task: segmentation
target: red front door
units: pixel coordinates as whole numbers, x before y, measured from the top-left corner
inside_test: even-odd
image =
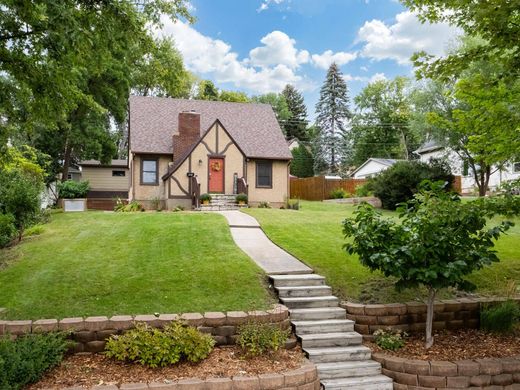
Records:
[[[208,181],[209,193],[224,193],[224,158],[210,158],[209,160]]]

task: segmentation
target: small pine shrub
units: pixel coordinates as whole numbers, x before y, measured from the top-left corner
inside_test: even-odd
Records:
[[[57,184],[57,186],[59,197],[63,199],[68,199],[85,198],[90,188],[89,182],[87,181],[77,182],[72,180],[68,180]]]
[[[65,353],[69,347],[71,342],[66,339],[66,335],[62,333],[46,333],[44,334],[30,334],[13,340],[5,336],[0,339],[0,389],[5,390],[16,390],[24,388],[28,384],[36,382],[40,379],[47,370],[59,364],[62,360]]]
[[[15,224],[15,217],[11,214],[0,214],[0,248],[5,247],[10,244],[17,234],[17,230]]]
[[[376,344],[383,349],[388,350],[395,351],[401,348],[405,345],[404,337],[406,337],[406,333],[399,330],[397,330],[390,328],[385,329],[380,329],[376,330],[373,334]]]
[[[339,199],[346,198],[350,197],[350,195],[347,191],[342,188],[336,188],[331,191],[330,196],[331,199]]]
[[[289,330],[284,330],[275,325],[269,324],[264,324],[253,322],[251,322],[239,327],[238,332],[237,344],[245,351],[246,356],[257,356],[263,354],[276,352],[277,351],[284,346],[290,332]]]
[[[486,307],[481,310],[480,321],[480,328],[489,332],[502,333],[507,333],[512,331],[520,319],[520,308],[516,302],[511,299],[500,304]]]
[[[151,367],[162,367],[180,362],[182,360],[186,360],[190,362],[197,362],[204,359],[209,355],[213,348],[215,343],[211,336],[200,332],[194,328],[185,326],[180,322],[173,322],[162,329],[152,328],[144,324],[137,324],[136,328],[122,335],[114,335],[107,342],[105,349],[106,356],[122,361],[136,362]]]

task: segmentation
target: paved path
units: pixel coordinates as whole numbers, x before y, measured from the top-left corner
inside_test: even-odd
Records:
[[[239,211],[220,211],[219,214],[223,215],[227,220],[234,240],[238,247],[242,249],[246,254],[254,260],[256,264],[264,270],[268,274],[274,275],[281,274],[303,274],[312,273],[313,270],[285,251],[276,245],[265,235],[256,219],[246,214]]]

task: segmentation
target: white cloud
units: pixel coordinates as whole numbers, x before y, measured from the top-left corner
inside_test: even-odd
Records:
[[[396,15],[396,21],[393,25],[388,25],[382,21],[375,19],[367,22],[359,29],[358,33],[357,42],[363,42],[364,44],[360,55],[376,60],[391,59],[402,65],[406,65],[410,63],[409,59],[414,52],[423,50],[431,54],[438,56],[443,55],[447,44],[459,34],[459,30],[445,23],[433,24],[426,23],[422,25],[416,15],[409,11],[405,11]]]
[[[281,3],[286,0],[264,0],[261,4],[257,10],[259,13],[263,11],[267,10],[272,3],[277,4],[281,4]]]
[[[334,62],[339,66],[343,65],[357,58],[357,53],[353,52],[354,53],[344,52],[337,52],[335,53],[330,50],[327,50],[321,54],[313,54],[312,57],[313,64],[318,67],[324,69],[328,69],[330,65]]]
[[[350,74],[344,74],[344,76],[343,77],[346,82],[355,81],[365,82],[368,80],[367,77],[359,76],[354,76]]]
[[[314,84],[303,76],[296,73],[297,64],[309,61],[309,53],[305,51],[297,51],[294,47],[294,41],[285,34],[280,32],[274,32],[261,39],[265,46],[253,49],[254,53],[251,58],[240,60],[229,44],[221,40],[205,36],[186,23],[180,21],[174,22],[164,17],[162,30],[154,32],[158,35],[164,35],[173,37],[177,47],[182,54],[186,65],[191,71],[210,77],[218,83],[230,83],[239,88],[249,90],[254,93],[279,92],[288,82],[303,90],[314,88]],[[294,50],[289,54],[279,52],[280,47],[288,48],[288,43]],[[261,49],[268,47],[274,50],[273,54]]]
[[[370,84],[371,83],[378,81],[382,81],[387,80],[387,78],[384,73],[375,73],[369,80]]]
[[[368,71],[368,67],[364,66],[361,66],[360,69],[365,72],[367,72]]]
[[[265,67],[282,64],[292,69],[296,68],[301,64],[308,62],[310,58],[309,52],[305,50],[298,51],[295,47],[295,40],[291,38],[286,34],[280,31],[273,31],[262,38],[261,41],[265,46],[258,47],[251,50],[249,54],[249,63],[254,66]]]

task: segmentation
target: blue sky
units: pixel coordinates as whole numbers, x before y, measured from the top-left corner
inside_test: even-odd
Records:
[[[197,21],[191,26],[182,21],[174,23],[166,19],[160,34],[172,36],[183,56],[187,67],[200,78],[213,80],[219,88],[242,91],[250,95],[281,91],[285,84],[291,83],[303,92],[310,116],[314,118],[314,108],[328,67],[332,61],[338,63],[344,75],[352,98],[371,81],[383,78],[392,78],[398,75],[414,76],[408,57],[416,51],[423,50],[435,55],[442,55],[447,47],[454,42],[458,30],[445,24],[432,25],[419,23],[418,18],[395,0],[191,0],[191,9]]]

